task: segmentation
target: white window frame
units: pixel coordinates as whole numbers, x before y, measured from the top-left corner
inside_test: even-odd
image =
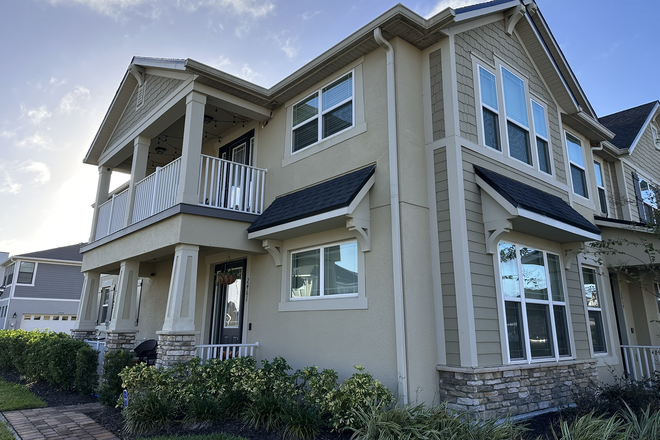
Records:
[[[292,253],[318,248],[322,246],[327,247],[350,242],[356,242],[355,238],[345,229],[337,229],[316,234],[285,240],[282,247],[282,266],[281,299],[277,310],[281,312],[300,311],[368,309],[368,302],[366,297],[365,276],[365,252],[357,241],[358,286],[357,294],[345,294],[313,297],[309,298],[291,298]]]
[[[535,141],[532,148],[536,151],[537,166],[538,170],[551,176],[554,176],[554,165],[552,145],[550,138],[550,128],[549,124],[547,106],[538,100],[532,98],[530,101],[531,118],[530,123],[532,124],[534,132],[534,140],[540,139],[546,143],[548,158],[547,156],[549,171],[545,171],[541,169],[537,143]],[[534,117],[534,105],[539,106],[543,111],[544,122],[547,136],[540,134],[536,125],[536,121]]]
[[[350,70],[324,85],[293,104],[292,109],[298,104],[317,94],[318,104],[318,113],[313,117],[306,119],[298,124],[291,127],[291,133],[290,154],[294,155],[316,145],[321,142],[332,138],[355,127],[356,118],[355,117],[355,74],[354,70]],[[326,137],[323,137],[323,116],[350,102],[352,103],[351,110],[352,122],[350,126],[343,129]],[[351,93],[350,97],[345,99],[323,111],[323,89],[335,83],[343,80],[350,75]],[[293,151],[293,145],[294,131],[312,121],[314,119],[316,119],[317,125],[317,141],[298,150]]]
[[[18,270],[15,274],[15,282],[17,286],[34,286],[35,284],[36,276],[38,268],[38,262],[28,261],[22,261],[18,262]],[[34,264],[34,268],[32,274],[31,282],[29,283],[19,283],[18,280],[20,273],[20,268],[23,263],[32,263]]]
[[[597,189],[597,195],[598,203],[600,208],[600,212],[606,216],[609,216],[609,208],[607,198],[607,191],[605,185],[605,177],[603,171],[604,165],[602,161],[594,159],[594,170],[595,178]],[[601,201],[600,193],[602,190],[603,196]],[[606,206],[602,206],[604,200]],[[600,177],[600,185],[598,182]]]
[[[653,122],[649,125],[651,126],[652,140],[653,143],[656,149],[660,149],[660,137],[659,132],[657,127]]]
[[[13,263],[6,267],[3,279],[3,285],[7,286],[11,286],[15,281],[15,269],[16,263]]]
[[[609,354],[612,348],[612,343],[609,337],[609,327],[607,324],[605,292],[603,284],[600,280],[601,274],[597,267],[585,265],[580,265],[580,273],[579,273],[586,320],[587,330],[592,356],[597,355],[601,356]],[[594,349],[592,334],[590,324],[589,312],[593,312],[600,313],[602,328],[601,328],[603,340],[605,347],[605,351],[599,351],[597,353]],[[585,284],[584,273],[585,270],[593,271],[599,297],[600,307],[590,307],[587,302],[586,293],[584,289]]]
[[[564,140],[566,144],[566,151],[569,162],[568,173],[570,180],[572,193],[577,196],[585,200],[590,200],[589,181],[589,175],[586,168],[588,161],[585,155],[584,140],[578,136],[567,130],[564,130]],[[586,192],[586,196],[575,192],[575,187],[571,170],[571,166],[574,166],[582,171],[584,178],[584,187]],[[583,163],[586,165],[581,165],[573,161],[571,158],[570,150],[568,144],[568,135],[579,142]]]
[[[501,153],[503,152],[501,130],[500,124],[501,118],[500,112],[499,110],[500,104],[497,75],[490,69],[485,67],[477,62],[477,87],[479,95],[479,100],[481,104],[481,132],[482,136],[481,143],[485,146],[493,150]],[[498,108],[494,108],[490,105],[484,102],[482,91],[481,73],[480,69],[491,75],[494,79],[495,91]],[[496,132],[497,147],[493,147],[486,144],[486,134],[485,129],[486,125],[484,119],[484,109],[485,109],[495,114],[497,119]]]
[[[520,76],[511,69],[501,64],[499,66],[500,78],[500,82],[502,90],[502,97],[503,109],[505,120],[500,123],[504,125],[504,132],[507,136],[503,136],[503,144],[506,145],[508,156],[516,160],[522,164],[536,168],[535,164],[538,160],[535,155],[531,146],[531,136],[530,111],[528,91],[528,84],[525,78]],[[517,121],[507,115],[507,105],[504,87],[504,71],[506,71],[522,82],[524,95],[523,101],[525,105],[525,112],[527,116],[527,122],[528,126],[523,125],[522,122]],[[531,163],[525,162],[517,158],[512,155],[509,140],[509,122],[526,132],[528,153]]]
[[[567,282],[563,262],[560,253],[551,251],[534,246],[528,246],[512,240],[501,240],[498,244],[498,250],[495,258],[499,282],[501,314],[504,328],[502,333],[505,349],[504,358],[508,364],[528,364],[552,361],[562,361],[574,359],[575,354],[575,342],[572,336],[572,323],[570,317],[570,306],[568,299]],[[552,335],[553,339],[552,348],[554,356],[532,358],[526,304],[542,304],[548,307]],[[525,298],[524,289],[524,281],[520,248],[526,248],[542,252],[547,283],[548,295],[548,300],[531,299]],[[518,273],[518,278],[520,297],[506,297],[502,282],[502,271],[499,253],[499,247],[502,242],[516,247],[516,261]],[[508,334],[507,329],[506,308],[507,302],[513,302],[521,304],[520,309],[523,328],[523,342],[524,358],[511,358]],[[558,257],[562,286],[564,290],[563,295],[564,301],[555,300],[552,293],[547,254],[552,254]],[[555,305],[564,308],[566,327],[570,355],[559,355],[559,348],[554,310]]]

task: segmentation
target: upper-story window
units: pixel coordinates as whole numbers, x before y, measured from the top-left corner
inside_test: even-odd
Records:
[[[603,306],[596,271],[590,268],[582,268],[583,278],[583,289],[586,301],[593,349],[594,353],[603,353],[607,352],[607,347],[604,329],[604,323],[602,310]]]
[[[658,129],[653,123],[651,124],[652,138],[653,142],[656,148],[660,149],[660,136],[658,130]]]
[[[16,281],[17,281],[17,284],[33,284],[33,278],[35,270],[36,264],[35,262],[29,262],[21,261],[20,264],[19,270]]]
[[[569,158],[572,184],[574,193],[586,198],[588,198],[587,182],[586,178],[585,163],[583,154],[581,141],[576,137],[566,132],[566,140]]]
[[[13,280],[14,268],[15,270],[15,264],[12,264],[6,268],[4,277],[3,282],[3,286],[8,286],[12,284]]]
[[[598,195],[600,206],[601,213],[607,216],[608,212],[606,196],[603,175],[602,171],[602,167],[600,163],[594,160],[594,170],[596,178],[597,185],[598,191]]]
[[[546,107],[535,100],[529,98],[527,82],[507,68],[502,66],[497,70],[492,70],[477,64],[478,70],[479,93],[481,104],[481,134],[483,144],[505,154],[519,161],[532,166],[547,174],[552,174],[552,159]]]
[[[633,172],[633,181],[637,201],[639,218],[641,223],[651,223],[655,222],[655,217],[654,212],[657,208],[657,201],[656,194],[657,188],[653,185]]]
[[[510,243],[499,242],[499,259],[501,278],[501,286],[505,312],[509,357],[511,361],[530,361],[556,359],[572,356],[567,315],[567,307],[563,276],[559,255]]]
[[[344,131],[354,126],[354,113],[353,98],[354,94],[353,73],[351,72],[346,75],[308,96],[297,103],[293,107],[292,148],[292,154],[313,145],[322,140]]]

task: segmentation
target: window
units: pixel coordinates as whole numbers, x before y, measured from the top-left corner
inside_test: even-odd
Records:
[[[638,207],[638,212],[641,223],[654,223],[656,222],[654,213],[657,208],[656,193],[657,188],[652,184],[640,177],[633,171],[632,175],[635,193]]]
[[[660,314],[660,284],[656,282],[654,284],[654,291],[656,299],[658,310],[659,316]]]
[[[502,294],[503,296],[509,357],[510,361],[532,361],[551,358],[570,357],[571,353],[563,276],[559,256],[551,253],[505,242],[499,242],[499,256]]]
[[[291,253],[291,300],[336,296],[358,296],[358,255],[357,242],[353,241],[345,243],[335,244],[297,251]]]
[[[501,149],[499,137],[499,125],[498,108],[496,84],[495,75],[479,66],[479,76],[481,96],[482,106],[482,120],[484,131],[485,144],[494,149],[500,151]]]
[[[35,271],[36,263],[34,262],[20,262],[19,272],[17,276],[17,284],[33,284],[33,276]]]
[[[536,102],[532,100],[532,109],[536,139],[536,143],[539,165],[539,169],[544,172],[550,174],[552,173],[551,162],[551,158],[548,139],[549,139],[546,120],[545,108]]]
[[[6,268],[3,283],[4,286],[8,286],[12,284],[13,280],[13,276],[15,265],[16,264],[12,264]]]
[[[594,168],[598,190],[598,195],[600,206],[601,214],[602,212],[606,217],[608,213],[606,195],[601,165],[598,161],[594,161]]]
[[[339,79],[305,98],[293,106],[292,149],[292,153],[296,152],[315,144],[321,140],[334,135],[354,126],[353,89],[353,74],[352,72]]]
[[[570,164],[571,177],[573,188],[573,192],[583,197],[588,198],[587,185],[584,160],[581,143],[576,137],[566,132],[566,139]]]
[[[110,286],[101,288],[100,300],[99,317],[98,324],[106,324],[110,321],[112,313],[112,308],[114,304],[114,286]]]
[[[653,124],[651,124],[652,138],[654,144],[656,148],[660,149],[660,136],[659,136],[657,127]]]
[[[502,76],[504,97],[504,101],[506,112],[509,155],[525,163],[532,165],[532,160],[529,142],[529,121],[528,117],[525,93],[525,86],[524,81],[502,66]]]
[[[607,352],[603,323],[601,298],[595,270],[588,268],[582,268],[583,278],[583,289],[586,301],[592,341],[592,345],[594,353],[602,353]]]

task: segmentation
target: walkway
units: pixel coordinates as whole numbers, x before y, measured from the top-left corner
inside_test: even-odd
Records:
[[[102,410],[103,406],[99,403],[91,403],[91,404],[41,408],[37,409],[10,411],[2,413],[13,429],[22,440],[56,440],[60,439],[75,440],[119,440],[116,436],[105,429],[85,414],[86,413]]]

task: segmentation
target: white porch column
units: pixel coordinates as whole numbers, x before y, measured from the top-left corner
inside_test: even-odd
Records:
[[[115,297],[111,320],[108,326],[108,332],[136,332],[137,302],[137,296],[139,265],[139,261],[122,261],[120,265],[120,272]]]
[[[77,315],[77,320],[74,328],[71,332],[73,337],[77,339],[86,339],[95,336],[98,316],[98,294],[100,278],[100,272],[89,271],[84,273],[84,282]]]
[[[176,203],[198,204],[198,186],[202,139],[203,141],[204,109],[206,101],[206,95],[193,91],[186,98],[186,109],[180,173]]]
[[[128,197],[124,222],[124,227],[130,226],[132,222],[133,213],[135,198],[135,184],[146,177],[146,172],[148,153],[151,139],[143,136],[137,136],[134,141],[134,150],[132,164],[131,177],[129,182]]]
[[[93,216],[91,232],[89,242],[95,241],[98,219],[99,209],[100,205],[107,201],[109,192],[109,188],[112,171],[112,168],[101,166],[98,168],[99,172],[99,177],[97,186],[97,190]]]
[[[195,328],[194,319],[199,246],[184,244],[180,244],[176,246],[167,304],[166,314],[162,330],[164,332],[194,332]]]

